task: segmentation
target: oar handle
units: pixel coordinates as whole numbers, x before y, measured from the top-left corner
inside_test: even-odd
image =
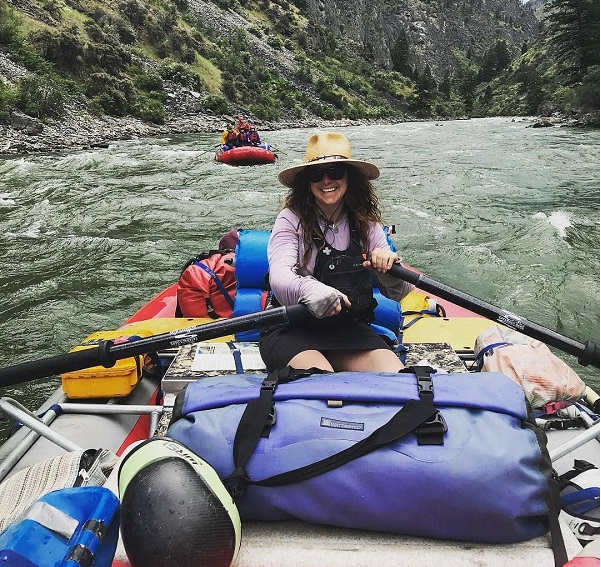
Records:
[[[574,356],[578,357],[578,362],[584,366],[592,365],[599,369],[600,361],[600,353],[598,345],[592,341],[582,343],[546,328],[525,318],[493,305],[475,297],[406,268],[400,264],[396,264],[389,270],[390,274],[411,283],[421,290],[432,293],[457,305],[465,308],[507,327],[511,328]]]
[[[59,374],[96,366],[103,366],[108,368],[114,365],[117,359],[110,356],[111,341],[104,341],[97,347],[87,349],[14,365],[0,369],[0,387],[8,386]]]
[[[237,317],[139,339],[134,341],[117,344],[107,341],[102,342],[100,346],[24,363],[0,369],[0,388],[45,377],[97,366],[112,367],[117,360],[165,349],[215,338],[232,334],[276,325],[295,324],[311,316],[304,304],[285,307],[280,307]]]

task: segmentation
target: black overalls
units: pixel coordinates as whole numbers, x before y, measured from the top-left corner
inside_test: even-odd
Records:
[[[373,286],[370,271],[361,265],[364,260],[357,232],[351,223],[351,240],[348,248],[343,251],[333,249],[325,240],[323,235],[314,235],[314,241],[318,250],[314,272],[314,278],[345,293],[353,306],[337,315],[320,319],[310,319],[305,325],[289,326],[281,326],[262,332],[259,341],[260,353],[269,371],[284,368],[295,355],[307,350],[316,350],[322,352],[333,350],[365,350],[388,349],[389,345],[370,326],[377,303],[373,296]]]

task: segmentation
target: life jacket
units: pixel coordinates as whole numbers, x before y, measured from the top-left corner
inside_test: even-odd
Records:
[[[240,131],[238,135],[238,140],[243,143],[244,143],[248,141],[248,133],[245,131]]]
[[[361,245],[359,234],[350,216],[350,240],[349,247],[342,251],[335,249],[326,242],[323,233],[314,234],[313,241],[317,247],[317,254],[313,277],[325,284],[337,289],[348,297],[351,303],[351,307],[347,308],[343,305],[343,311],[336,317],[331,317],[320,320],[319,325],[327,324],[338,327],[346,325],[349,320],[359,320],[369,323],[374,322],[374,311],[377,305],[373,292],[373,283],[371,274],[363,265],[365,258]]]
[[[230,142],[235,142],[238,138],[238,132],[234,130],[227,132],[227,141]]]
[[[251,143],[260,143],[260,138],[258,133],[256,132],[250,132],[248,138]]]
[[[215,250],[205,253],[201,253],[187,262],[180,276],[177,287],[177,304],[176,315],[184,317],[209,318],[232,317],[236,287],[235,273],[233,265],[234,255],[232,250]]]
[[[234,300],[234,317],[264,310],[268,302],[275,307],[276,298],[268,295],[269,286],[268,277],[269,268],[267,254],[267,248],[270,235],[270,231],[252,230],[241,230],[239,234],[239,241],[236,248],[235,271],[237,289]],[[392,344],[397,340],[402,326],[402,318],[399,302],[385,297],[376,286],[373,290],[373,296],[377,299],[377,307],[375,311],[375,319],[371,326],[379,334]],[[236,333],[236,341],[257,341],[259,337],[259,332],[255,330]],[[389,227],[384,227],[384,231],[393,250],[394,244],[389,237]]]

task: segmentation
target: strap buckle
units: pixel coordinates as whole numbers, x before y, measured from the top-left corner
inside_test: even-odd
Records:
[[[432,404],[434,396],[434,389],[431,375],[437,372],[435,369],[429,366],[415,366],[413,369],[416,376],[418,393],[421,400],[431,402]]]
[[[444,445],[443,435],[448,429],[446,422],[440,411],[436,410],[432,417],[427,421],[421,424],[415,431],[417,439],[419,445]],[[422,403],[426,403],[433,406],[434,398],[434,388],[432,378],[432,374],[436,373],[435,369],[429,366],[415,366],[414,370],[417,380],[417,386],[419,397]]]
[[[427,421],[421,424],[416,430],[418,445],[443,445],[443,434],[448,431],[448,426],[442,414],[437,410],[435,414]]]
[[[250,480],[244,467],[240,467],[227,477],[222,480],[226,488],[231,495],[233,499],[235,499],[244,493],[248,485]]]
[[[275,401],[272,405],[271,410],[265,422],[261,435],[261,437],[265,438],[269,437],[272,428],[276,423],[277,418]]]
[[[279,379],[278,375],[273,373],[269,373],[265,378],[262,383],[260,388],[262,392],[268,390],[274,391],[278,383]]]

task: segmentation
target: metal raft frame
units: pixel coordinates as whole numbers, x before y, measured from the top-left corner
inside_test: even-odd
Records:
[[[121,415],[150,415],[149,437],[153,435],[164,410],[163,406],[157,405],[134,405],[100,404],[59,402],[51,406],[40,418],[11,397],[2,397],[0,401],[0,416],[7,417],[31,429],[27,434],[0,464],[0,481],[2,481],[18,462],[41,436],[67,451],[72,451],[84,449],[63,435],[51,429],[50,425],[61,413],[68,414]]]

